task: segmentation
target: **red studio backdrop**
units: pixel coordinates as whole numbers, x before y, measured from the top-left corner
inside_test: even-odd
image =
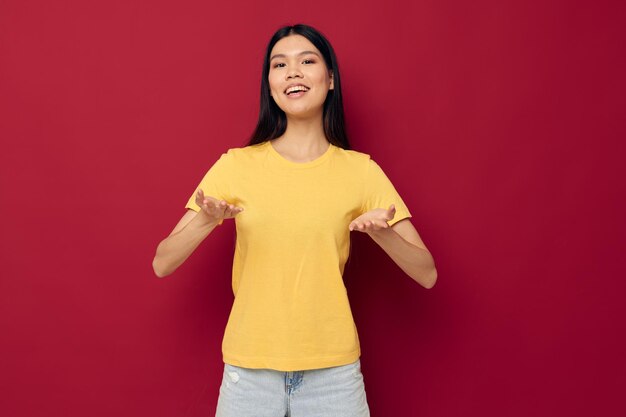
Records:
[[[412,221],[435,258],[440,279],[431,290],[414,283],[367,235],[353,233],[353,247],[344,278],[361,341],[364,381],[372,416],[626,416],[626,302],[625,82],[625,7],[623,2],[462,0],[423,1],[269,2],[6,0],[0,2],[1,273],[0,286],[0,415],[10,417],[54,416],[195,417],[214,415],[222,374],[221,341],[232,302],[230,273],[235,237],[232,221],[217,229],[174,274],[159,280],[150,266],[157,246],[184,213],[184,205],[207,169],[227,148],[243,146],[256,124],[262,57],[271,34],[283,24],[307,23],[321,30],[332,42],[339,59],[349,135],[354,149],[371,154],[392,181],[414,215]]]

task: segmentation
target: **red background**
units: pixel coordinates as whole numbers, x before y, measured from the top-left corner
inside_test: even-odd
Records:
[[[440,277],[434,289],[426,290],[407,277],[366,235],[355,234],[345,279],[362,343],[362,367],[372,416],[626,416],[625,247],[625,11],[624,2],[455,0],[388,2],[285,2],[61,1],[5,0],[0,3],[1,270],[0,291],[0,416],[213,416],[222,374],[221,340],[232,301],[230,273],[235,234],[232,222],[217,230],[175,274],[158,280],[150,267],[157,246],[184,213],[184,204],[210,165],[226,148],[242,146],[256,123],[262,57],[271,33],[284,24],[309,23],[327,35],[339,56],[349,133],[355,149],[373,155],[394,183],[414,215],[413,222],[434,256]]]

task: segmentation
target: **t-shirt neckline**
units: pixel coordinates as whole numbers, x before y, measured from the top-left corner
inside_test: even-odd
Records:
[[[308,168],[316,166],[321,164],[325,162],[330,156],[333,152],[335,147],[332,143],[329,143],[328,149],[321,155],[317,158],[311,161],[305,162],[296,162],[289,160],[284,157],[274,149],[273,145],[271,144],[271,140],[266,140],[266,146],[268,147],[270,155],[271,155],[284,166],[296,169]]]

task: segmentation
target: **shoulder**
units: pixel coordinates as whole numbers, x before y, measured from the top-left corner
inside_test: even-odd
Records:
[[[218,163],[222,164],[226,164],[230,165],[235,164],[245,164],[253,160],[260,155],[263,149],[264,142],[260,144],[252,145],[241,147],[235,147],[229,148],[224,152],[220,155]]]
[[[336,157],[341,159],[348,164],[352,164],[360,166],[366,166],[370,164],[371,159],[370,155],[366,153],[354,150],[349,150],[338,147],[336,147],[335,153]]]
[[[344,160],[345,164],[351,167],[354,171],[366,176],[378,174],[383,169],[375,161],[370,154],[353,150],[346,150],[339,147],[336,153],[338,157]]]
[[[263,143],[241,147],[237,147],[229,148],[223,155],[230,159],[235,160],[250,158],[254,158],[262,153],[268,142],[261,142]]]

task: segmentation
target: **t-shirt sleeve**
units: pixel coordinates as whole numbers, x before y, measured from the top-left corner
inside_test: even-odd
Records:
[[[369,162],[365,179],[365,191],[362,209],[362,213],[378,208],[388,209],[391,204],[395,205],[396,211],[394,218],[387,223],[391,226],[403,219],[412,217],[406,205],[387,176],[376,162],[369,158]]]
[[[230,201],[229,183],[229,179],[232,179],[232,154],[228,152],[224,154],[215,162],[204,176],[189,198],[184,207],[199,212],[200,208],[195,201],[197,190],[202,189],[205,196],[213,197],[219,200],[223,200]],[[221,220],[219,224],[223,222]]]

